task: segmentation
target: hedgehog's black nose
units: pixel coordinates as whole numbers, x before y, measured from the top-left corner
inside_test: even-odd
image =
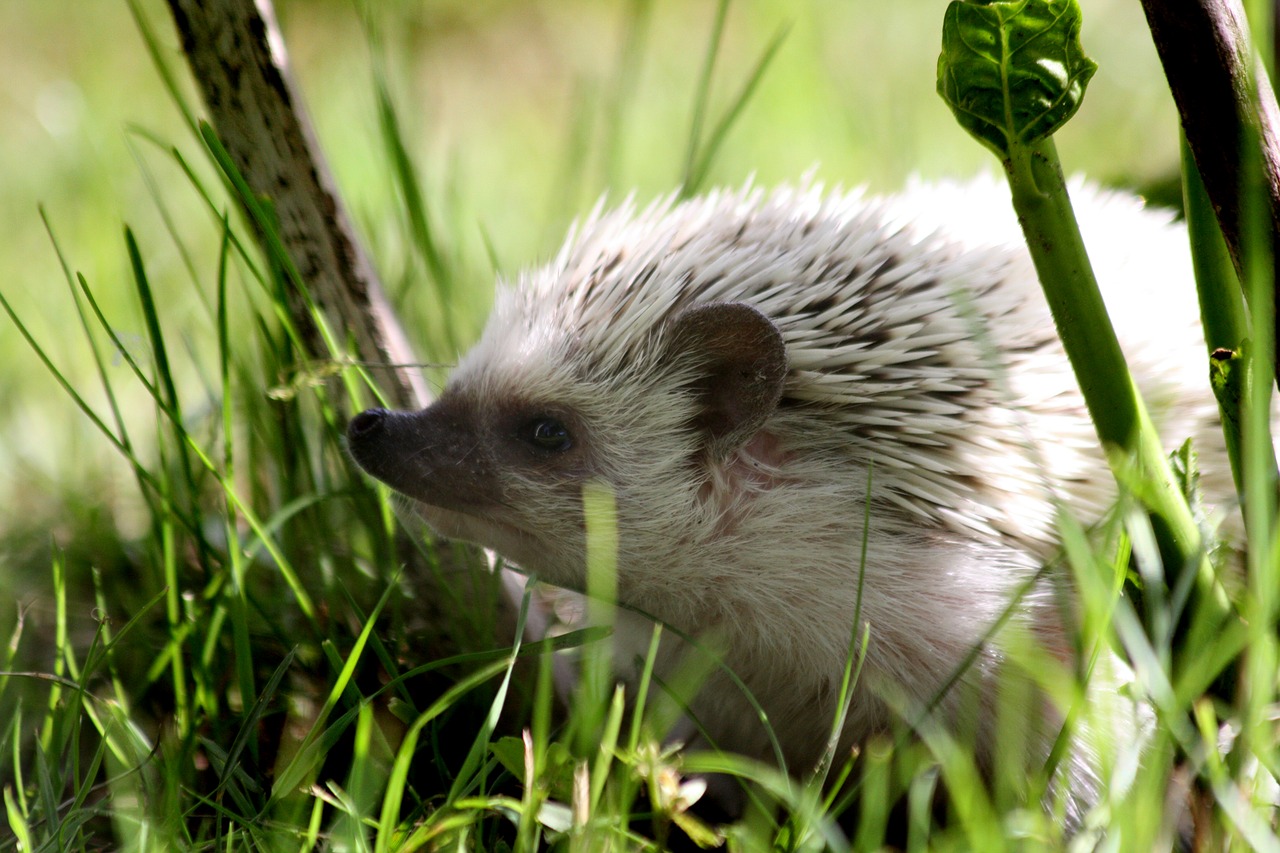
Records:
[[[347,434],[349,440],[364,439],[381,430],[390,412],[382,408],[374,408],[365,411],[353,418],[348,425]]]

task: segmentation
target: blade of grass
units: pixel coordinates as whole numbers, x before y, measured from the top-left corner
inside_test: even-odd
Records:
[[[394,590],[394,586],[388,586],[371,612],[348,654],[342,669],[335,680],[323,705],[292,759],[279,773],[272,788],[271,799],[272,804],[292,793],[306,775],[310,772],[322,756],[313,748],[322,733],[329,716],[350,684],[356,666],[363,654],[364,649],[382,611]]]
[[[494,661],[471,672],[449,688],[418,717],[406,733],[400,745],[389,776],[379,822],[378,851],[389,850],[391,842],[395,841],[394,829],[398,824],[400,811],[409,773],[417,748],[418,741],[426,726],[454,705],[459,698],[499,673],[511,667],[508,659]],[[413,849],[420,829],[401,845],[401,849]],[[432,818],[431,825],[448,814],[448,810],[443,810]],[[386,831],[392,832],[391,836],[383,836]]]
[[[255,699],[252,706],[242,719],[235,736],[228,749],[218,785],[210,792],[210,796],[216,796],[228,783],[232,774],[239,765],[242,754],[249,745],[255,742],[258,736],[258,728],[271,703],[276,697],[283,679],[296,660],[297,650],[291,649],[274,671]]]
[[[466,791],[473,786],[473,778],[483,759],[489,752],[489,745],[500,715],[506,703],[508,691],[520,653],[520,649],[530,604],[530,590],[526,587],[517,618],[517,623],[513,634],[515,641],[512,646],[507,669],[476,737],[451,786],[445,802],[452,803],[463,796]]]
[[[166,59],[168,49],[163,47],[148,19],[143,12],[138,0],[127,0],[127,5],[157,74],[163,83],[171,101],[181,114],[184,122],[198,139],[197,120],[185,97],[185,87],[181,85]]]
[[[694,90],[695,96],[681,185],[681,195],[686,198],[696,192],[693,178],[695,167],[699,159],[699,151],[715,66],[723,36],[730,0],[718,0],[712,27],[702,65]]]
[[[12,790],[9,786],[5,786],[3,792],[6,812],[10,829],[18,843],[19,849],[26,850],[36,850],[27,821],[16,801]]]
[[[653,4],[652,0],[631,0],[627,7],[613,77],[609,85],[607,102],[604,106],[602,118],[603,139],[601,143],[601,174],[604,187],[615,187],[621,180],[620,166],[623,150],[623,141],[628,138],[626,132],[626,116],[628,107],[633,103],[651,27]]]
[[[40,732],[39,744],[41,749],[47,751],[53,747],[55,733],[54,727],[57,717],[57,710],[62,698],[60,680],[68,665],[66,662],[71,652],[68,636],[66,566],[64,557],[59,548],[55,549],[51,563],[55,611],[55,631],[54,644],[55,652],[53,680],[48,701],[45,723]],[[72,678],[78,678],[78,674],[72,671]]]
[[[70,265],[43,206],[39,206],[39,214],[66,280],[85,340],[89,345],[101,386],[108,403],[117,432],[124,447],[131,448],[129,437],[117,398],[107,374],[105,364],[90,328],[76,285],[78,278],[72,271]]]
[[[448,306],[454,302],[453,285],[453,273],[448,267],[433,225],[431,212],[428,208],[421,179],[406,147],[397,112],[391,98],[388,81],[382,68],[378,66],[375,71],[375,93],[380,127],[385,150],[392,165],[397,188],[402,201],[413,244],[420,254],[436,288],[441,305]],[[455,347],[457,343],[451,340],[448,345]],[[452,324],[443,324],[446,330]]]
[[[692,167],[687,167],[678,192],[678,198],[687,199],[703,189],[714,160],[732,128],[750,101],[763,77],[789,34],[790,26],[784,26],[778,30],[762,52],[746,81],[714,127],[700,153],[692,162]]]

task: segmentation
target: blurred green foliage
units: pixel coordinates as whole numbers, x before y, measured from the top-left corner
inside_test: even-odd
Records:
[[[566,226],[604,193],[650,198],[672,190],[680,180],[696,82],[716,8],[712,1],[513,0],[357,3],[340,0],[291,0],[277,4],[295,72],[340,185],[411,325],[419,272],[408,262],[388,164],[378,139],[372,68],[384,62],[396,107],[434,205],[441,237],[475,260],[466,276],[472,303],[461,340],[477,333],[494,277],[489,258],[507,275],[554,250]],[[137,233],[168,318],[196,325],[211,322],[187,286],[186,261],[166,238],[157,197],[180,233],[207,226],[208,216],[169,157],[143,134],[180,147],[199,168],[204,163],[161,86],[124,2],[2,0],[0,21],[7,47],[0,61],[0,285],[37,334],[63,332],[67,308],[58,262],[36,208],[43,205],[73,267],[100,289],[109,314],[125,334],[143,332],[127,288],[111,286],[127,272],[120,231],[126,220]],[[892,190],[910,177],[963,176],[988,166],[932,92],[941,3],[906,0],[897,3],[756,0],[731,4],[713,84],[711,112],[724,110],[770,38],[785,30],[782,46],[712,166],[711,183],[790,182],[811,171],[822,182]],[[1066,167],[1104,182],[1144,187],[1176,171],[1175,117],[1137,4],[1112,0],[1085,2],[1085,46],[1102,66],[1079,115],[1058,138]],[[42,497],[81,484],[99,492],[118,473],[10,329],[0,330],[0,463],[8,474],[0,488],[0,507],[22,499],[25,515],[42,510]],[[179,68],[183,67],[163,2],[142,2]],[[90,364],[79,339],[68,337],[59,358],[72,377]],[[192,258],[192,269],[210,270],[209,258]]]

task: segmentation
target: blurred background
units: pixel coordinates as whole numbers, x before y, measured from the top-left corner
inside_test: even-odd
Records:
[[[440,0],[428,1],[276,0],[295,73],[340,186],[394,296],[414,330],[424,308],[424,270],[407,248],[401,205],[378,128],[375,71],[383,71],[441,242],[456,258],[451,342],[418,340],[423,352],[445,364],[479,331],[495,279],[552,254],[569,224],[603,195],[651,200],[678,185],[687,153],[694,101],[717,12],[712,0]],[[0,95],[0,291],[70,384],[101,412],[105,402],[59,259],[83,275],[126,347],[145,335],[122,233],[126,223],[134,232],[171,339],[187,347],[175,375],[190,387],[212,386],[206,354],[214,331],[209,297],[221,230],[179,162],[217,190],[199,142],[183,124],[126,0],[0,0],[0,32],[4,35]],[[779,183],[811,174],[822,183],[891,191],[911,177],[960,177],[996,167],[989,153],[962,133],[933,89],[944,0],[741,0],[730,5],[714,70],[707,127],[723,115],[776,38],[780,45],[713,162],[708,184]],[[70,401],[7,317],[0,318],[0,592],[22,597],[46,584],[50,546],[83,550],[89,562],[103,563],[147,525],[126,463]],[[1177,174],[1176,120],[1140,10],[1133,0],[1083,0],[1085,48],[1101,66],[1078,115],[1058,138],[1065,166],[1104,183],[1154,192]],[[136,5],[183,92],[197,106],[164,3],[139,0]],[[123,408],[154,409],[146,394],[121,390]],[[106,365],[127,389],[127,368],[118,357]]]

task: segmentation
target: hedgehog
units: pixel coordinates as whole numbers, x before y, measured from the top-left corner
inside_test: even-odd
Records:
[[[585,585],[584,484],[603,482],[616,500],[619,678],[648,645],[654,619],[686,639],[711,638],[719,661],[688,705],[691,739],[807,774],[829,754],[899,730],[904,716],[956,727],[961,719],[987,720],[971,738],[981,767],[991,765],[1010,642],[1032,643],[1066,665],[1071,655],[1070,606],[1050,566],[1059,550],[1056,517],[1065,509],[1088,523],[1102,519],[1117,494],[1007,199],[994,178],[967,182],[915,185],[891,197],[823,188],[811,182],[767,191],[755,186],[596,212],[573,231],[553,261],[501,287],[480,341],[462,358],[438,400],[418,413],[366,410],[348,424],[349,450],[360,467],[407,497],[439,535],[481,544],[541,581],[580,591]],[[1214,442],[1215,411],[1198,393],[1207,372],[1184,231],[1168,213],[1147,209],[1138,198],[1077,183],[1073,189],[1087,245],[1137,384],[1172,442],[1193,434]],[[1098,788],[1096,760],[1083,745],[1059,765],[1076,816]],[[832,735],[851,647],[863,662],[837,737]],[[1057,719],[1043,699],[1030,699],[1027,717],[1045,717],[1038,755],[1043,759]],[[677,671],[689,644],[674,642],[655,661],[660,677]]]

